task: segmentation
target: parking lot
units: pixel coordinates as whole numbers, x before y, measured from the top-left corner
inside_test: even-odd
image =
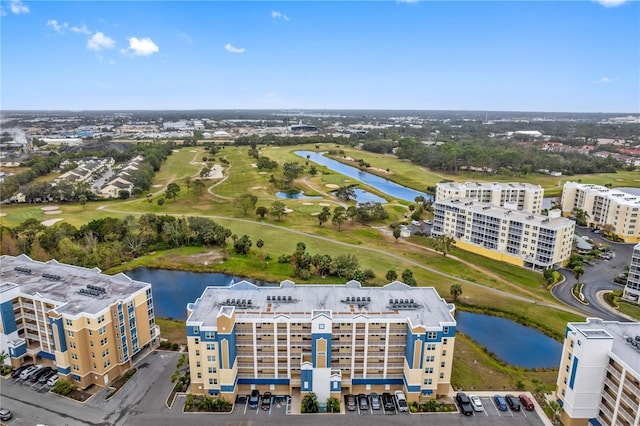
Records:
[[[474,412],[474,416],[481,416],[483,415],[487,417],[526,418],[529,416],[538,416],[533,412],[528,412],[523,409],[515,412],[508,408],[507,411],[500,411],[496,405],[493,398],[488,396],[481,396],[480,398],[484,407],[484,412]]]
[[[249,403],[250,395],[238,395],[234,404],[233,415],[242,416],[246,415],[251,416],[284,416],[290,412],[290,397],[283,395],[275,395],[271,396],[268,408],[262,403],[263,399],[261,394],[257,408],[250,408]]]

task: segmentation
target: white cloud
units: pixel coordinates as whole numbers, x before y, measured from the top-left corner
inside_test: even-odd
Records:
[[[47,21],[46,26],[50,27],[55,31],[62,34],[67,27],[69,25],[65,22],[61,24],[56,21],[58,20],[51,19]]]
[[[103,49],[112,49],[115,45],[115,41],[101,32],[97,32],[87,41],[87,48],[92,50],[99,51]]]
[[[182,40],[189,44],[192,44],[193,42],[189,35],[183,32],[182,32],[178,34],[178,37]]]
[[[229,43],[228,43],[224,46],[225,50],[226,50],[231,53],[241,53],[245,52],[246,49],[244,48],[239,48],[235,47]]]
[[[87,28],[85,24],[84,23],[81,27],[75,26],[71,27],[70,30],[75,33],[87,34],[91,34],[91,31]]]
[[[417,3],[421,0],[397,0],[398,3],[402,3],[411,4]]]
[[[25,5],[19,0],[13,0],[9,3],[9,7],[12,13],[17,14],[25,14],[30,12],[30,11],[29,7]]]
[[[627,0],[593,0],[593,1],[602,5],[606,7],[614,7],[619,6],[627,2]]]
[[[143,38],[139,39],[135,37],[131,37],[129,40],[129,50],[133,55],[138,56],[148,56],[158,52],[160,48],[149,38]]]
[[[271,16],[274,21],[280,19],[285,21],[289,21],[289,17],[285,14],[282,13],[278,11],[271,11]]]
[[[618,79],[613,79],[606,76],[602,77],[598,80],[595,81],[595,83],[605,83],[603,84],[611,83],[617,80]]]

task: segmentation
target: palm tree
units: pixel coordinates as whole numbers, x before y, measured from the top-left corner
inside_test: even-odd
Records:
[[[589,215],[585,210],[577,208],[574,208],[573,211],[574,217],[578,225],[582,226],[586,226]]]
[[[453,298],[454,303],[457,299],[462,293],[463,292],[461,284],[457,283],[453,284],[452,284],[450,288],[450,293],[453,297]]]
[[[579,265],[576,265],[572,270],[576,279],[576,282],[579,282],[580,278],[584,275],[585,271],[583,266]]]
[[[311,392],[305,396],[303,400],[301,409],[302,413],[317,413],[319,409],[319,404],[316,397],[315,393]]]
[[[558,402],[554,400],[548,403],[548,405],[552,412],[552,420],[554,424],[557,424],[557,421],[562,409]]]

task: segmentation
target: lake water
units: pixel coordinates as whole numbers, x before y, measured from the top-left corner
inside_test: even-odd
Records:
[[[534,329],[504,318],[458,311],[456,314],[457,328],[493,353],[499,358],[510,364],[528,368],[558,367],[563,345],[555,340]],[[132,278],[152,284],[155,312],[155,317],[186,320],[186,307],[188,303],[193,303],[202,293],[207,286],[228,286],[232,281],[237,282],[244,278],[218,273],[201,273],[155,269],[139,268],[125,273]],[[246,279],[260,286],[275,286],[279,284]]]
[[[456,311],[457,329],[470,337],[479,344],[485,347],[498,358],[512,365],[528,368],[539,368],[558,367],[562,351],[562,344],[533,328],[522,325],[505,318],[473,313]]]
[[[295,151],[295,154],[301,157],[306,158],[314,162],[346,176],[364,183],[394,198],[403,200],[413,202],[417,196],[422,196],[426,199],[432,199],[430,195],[408,188],[367,172],[364,172],[355,167],[345,165],[335,160],[326,157],[320,153],[311,151]]]

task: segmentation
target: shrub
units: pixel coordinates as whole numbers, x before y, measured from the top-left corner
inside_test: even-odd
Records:
[[[410,412],[412,413],[416,413],[418,410],[416,406],[414,405],[410,405]]]
[[[177,343],[173,343],[171,346],[171,350],[176,351],[179,349],[179,344]]]
[[[68,395],[73,389],[73,387],[71,383],[63,379],[57,381],[53,388],[53,392],[62,395]]]

